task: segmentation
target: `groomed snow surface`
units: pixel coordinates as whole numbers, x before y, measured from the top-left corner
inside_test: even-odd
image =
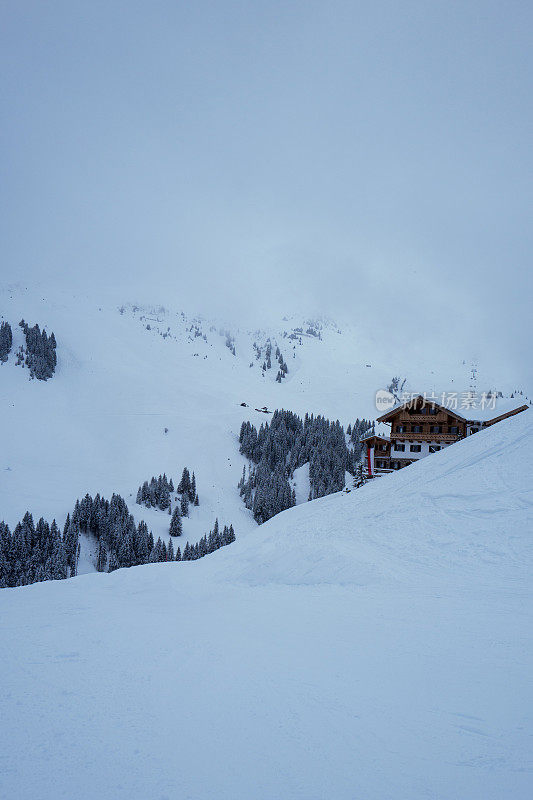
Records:
[[[159,564],[0,591],[2,657],[0,797],[21,800],[93,799],[132,800],[349,800],[528,800],[533,796],[531,694],[532,477],[533,415],[529,410],[397,473],[378,479],[359,490],[330,496],[286,511],[233,544],[197,562]]]

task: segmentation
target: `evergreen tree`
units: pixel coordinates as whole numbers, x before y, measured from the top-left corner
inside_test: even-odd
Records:
[[[182,527],[181,516],[179,508],[176,506],[173,512],[170,525],[170,531],[169,529],[170,536],[182,536]]]
[[[119,567],[119,563],[115,551],[112,551],[109,561],[108,572],[110,573],[118,569]]]
[[[186,466],[183,470],[181,479],[177,489],[177,493],[184,493],[189,494],[191,487],[191,480],[189,471]]]
[[[77,524],[70,522],[69,516],[67,517],[68,527],[66,522],[65,526],[66,530],[63,536],[64,548],[70,577],[77,575],[77,568],[79,545],[79,530]],[[52,524],[55,525],[55,519]]]
[[[153,538],[149,533],[145,522],[141,521],[136,529],[133,544],[134,544],[135,562],[136,565],[144,564],[148,562],[151,550],[153,546]]]
[[[359,462],[356,467],[354,478],[354,484],[355,488],[360,488],[366,481],[364,474],[362,462]]]
[[[100,540],[98,549],[97,562],[96,569],[100,572],[104,572],[107,564],[107,552],[105,544],[102,539]]]

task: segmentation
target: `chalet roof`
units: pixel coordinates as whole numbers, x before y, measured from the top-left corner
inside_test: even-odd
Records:
[[[421,400],[427,405],[432,405],[436,406],[452,416],[462,421],[466,420],[460,413],[441,404],[433,400],[428,399],[422,395],[418,395],[410,398],[410,399],[404,402],[400,402],[393,406],[389,411],[377,418],[377,422],[386,422],[404,408],[410,407],[414,403],[419,400]]]
[[[513,398],[508,399],[502,398],[496,398],[495,402],[487,404],[484,408],[478,406],[470,409],[459,411],[467,421],[478,421],[485,422],[494,421],[520,411],[525,410],[529,407],[523,400],[523,398],[519,399]]]
[[[364,441],[374,437],[378,439],[386,441],[390,441],[390,429],[385,425],[376,424],[372,430],[368,431],[359,438],[359,441]]]
[[[470,409],[461,407],[462,403],[460,397],[457,401],[457,408],[450,408],[443,404],[422,395],[411,397],[407,402],[400,402],[384,414],[377,418],[377,422],[388,422],[398,411],[410,406],[418,400],[422,400],[428,405],[433,405],[461,421],[471,422],[475,421],[484,422],[495,421],[528,408],[527,404],[523,402],[523,398],[498,398],[486,400],[482,402],[480,397],[476,396],[476,401]]]
[[[367,433],[360,437],[360,442],[366,441],[370,439],[375,439],[389,442],[390,440],[390,436],[376,434],[369,432],[371,433]]]

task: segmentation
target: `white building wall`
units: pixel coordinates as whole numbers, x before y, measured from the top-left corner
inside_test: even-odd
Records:
[[[414,441],[410,442],[405,442],[405,451],[396,451],[393,442],[391,449],[391,461],[402,459],[418,460],[419,459],[425,457],[430,454],[429,450],[430,446],[440,446],[442,448],[447,446],[453,442],[436,442]],[[410,445],[412,445],[421,445],[421,452],[411,452]]]

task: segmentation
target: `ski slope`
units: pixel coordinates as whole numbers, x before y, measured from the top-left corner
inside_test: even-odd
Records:
[[[533,792],[531,699],[533,534],[531,448],[533,444],[533,416],[529,410],[398,472],[353,491],[296,506],[201,561],[153,565],[0,591],[2,658],[0,796],[19,800],[76,798],[230,800],[355,800],[431,798],[435,800],[529,800]]]

